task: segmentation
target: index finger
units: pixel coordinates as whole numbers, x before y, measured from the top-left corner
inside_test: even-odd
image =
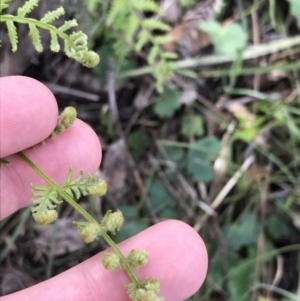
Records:
[[[46,139],[51,133],[57,124],[58,112],[57,104],[54,96],[50,90],[44,85],[36,80],[28,77],[20,76],[10,76],[0,78],[0,159],[30,147]]]

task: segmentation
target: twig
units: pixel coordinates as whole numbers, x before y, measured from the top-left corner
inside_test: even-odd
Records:
[[[230,179],[219,193],[214,200],[211,205],[211,207],[213,210],[217,209],[222,202],[230,191],[236,184],[239,179],[242,175],[251,165],[254,161],[255,159],[256,158],[252,155],[245,160],[243,164],[238,171],[235,172],[235,173]],[[201,228],[203,224],[206,220],[208,217],[208,215],[204,215],[194,226],[194,229],[198,232]]]
[[[96,102],[99,101],[100,97],[98,95],[86,92],[80,90],[67,87],[52,83],[44,82],[44,83],[54,94],[57,93],[66,94],[74,96],[88,100]]]
[[[254,161],[255,157],[251,155],[245,160],[243,164],[238,171],[235,172],[235,173],[231,178],[226,184],[216,197],[214,201],[212,202],[211,206],[214,210],[215,209],[219,206],[230,191],[236,184],[239,179],[242,175],[251,165]]]
[[[249,46],[245,51],[243,55],[243,60],[247,60],[257,58],[263,56],[268,55],[279,52],[283,50],[291,48],[300,44],[300,35],[293,37],[289,37],[264,44]],[[209,55],[196,58],[190,58],[174,62],[174,69],[193,68],[199,66],[209,66],[232,62],[236,59],[234,56],[214,55]],[[153,72],[155,67],[151,66],[141,68],[122,72],[118,76],[118,78],[122,78],[135,77],[146,74],[149,74]]]

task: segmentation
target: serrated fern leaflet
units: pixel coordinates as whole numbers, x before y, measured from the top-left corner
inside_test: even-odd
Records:
[[[0,22],[4,22],[7,28],[9,39],[11,43],[13,52],[17,51],[18,47],[18,37],[16,24],[26,24],[29,28],[29,36],[36,50],[40,53],[43,49],[39,30],[45,30],[50,33],[51,39],[50,49],[55,52],[60,50],[59,38],[64,42],[64,51],[67,56],[78,61],[83,65],[90,68],[96,66],[99,62],[99,56],[94,52],[89,50],[87,44],[87,36],[81,31],[74,32],[71,34],[66,33],[66,31],[73,27],[77,26],[77,20],[72,20],[66,21],[63,25],[57,28],[53,23],[57,19],[64,15],[64,9],[61,7],[55,10],[48,12],[39,20],[34,19],[27,16],[39,3],[39,0],[30,0],[17,10],[17,15],[7,14],[0,14]],[[6,0],[2,0],[0,6],[0,13],[6,8],[9,7],[11,1]]]
[[[83,179],[83,172],[81,171],[79,175],[76,179],[72,181],[72,168],[70,168],[67,176],[62,186],[59,186],[59,188],[51,186],[42,186],[32,185],[32,193],[34,197],[32,201],[35,206],[33,208],[33,212],[46,208],[51,209],[55,208],[57,205],[61,203],[61,199],[58,192],[64,192],[68,194],[72,198],[76,197],[77,199],[81,196],[85,196],[89,194],[92,194],[96,187],[104,183],[104,181],[95,177],[89,174],[86,179]]]

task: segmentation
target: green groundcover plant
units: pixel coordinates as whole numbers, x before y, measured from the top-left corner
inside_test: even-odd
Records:
[[[160,283],[155,279],[144,278],[141,282],[136,275],[136,270],[147,263],[147,252],[143,250],[131,250],[128,256],[123,255],[118,247],[111,238],[109,234],[114,235],[119,231],[124,221],[121,211],[113,212],[109,210],[100,223],[96,220],[75,201],[80,197],[88,195],[101,196],[107,192],[107,182],[90,174],[84,179],[82,171],[72,182],[72,170],[71,166],[63,184],[59,185],[23,153],[19,151],[18,156],[32,168],[49,185],[45,186],[37,186],[32,183],[33,206],[31,210],[34,220],[41,225],[46,225],[56,220],[58,215],[56,209],[64,200],[86,220],[82,222],[73,221],[74,225],[78,228],[79,236],[88,244],[101,237],[114,251],[105,253],[101,261],[105,268],[110,270],[123,269],[130,280],[126,287],[129,298],[134,301],[163,301],[164,297],[159,297]],[[51,37],[50,46],[51,51],[56,52],[60,51],[62,43],[64,53],[69,57],[79,62],[84,66],[91,68],[97,65],[101,59],[96,53],[88,49],[88,40],[86,35],[80,31],[68,33],[72,28],[77,26],[76,20],[68,20],[58,28],[53,24],[55,20],[64,15],[64,8],[60,7],[53,11],[49,11],[39,20],[29,17],[28,14],[39,4],[39,0],[29,0],[22,6],[18,8],[16,15],[2,13],[10,6],[11,0],[1,0],[0,5],[0,23],[6,25],[9,39],[13,52],[17,51],[18,43],[17,24],[27,25],[29,29],[29,36],[35,49],[39,52],[43,51],[40,33],[41,30],[48,31]],[[73,123],[76,118],[76,110],[72,107],[67,107],[59,117],[57,125],[50,137],[54,139],[56,135],[68,129]],[[9,164],[8,160],[0,157],[0,166]]]

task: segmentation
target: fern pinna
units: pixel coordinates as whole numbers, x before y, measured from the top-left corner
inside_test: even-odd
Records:
[[[123,57],[127,55],[126,48],[127,47],[120,49],[120,40],[117,36],[122,36],[126,42],[127,45],[131,45],[134,50],[138,53],[141,53],[142,49],[148,46],[149,50],[146,56],[147,62],[149,65],[154,66],[154,70],[153,75],[156,80],[156,86],[158,91],[162,91],[164,83],[174,74],[175,70],[173,60],[177,58],[178,56],[175,52],[167,51],[162,48],[162,45],[171,41],[171,38],[166,36],[164,33],[171,29],[169,25],[160,20],[161,14],[161,10],[157,3],[152,0],[133,0],[129,1],[119,0],[114,0],[110,10],[106,18],[105,26],[108,28],[113,28],[113,35],[114,31],[120,34],[115,36],[115,53],[121,53]],[[145,13],[152,13],[152,16],[146,18]],[[157,17],[152,17],[154,13]],[[125,23],[127,27],[123,27]],[[161,34],[157,34],[157,32],[161,32]]]
[[[49,186],[39,186],[32,184],[33,206],[31,211],[34,219],[40,224],[45,225],[55,221],[59,217],[55,208],[64,201],[74,208],[86,221],[73,221],[82,239],[88,244],[101,237],[102,237],[114,252],[105,252],[101,261],[105,268],[112,270],[121,269],[125,271],[130,281],[126,286],[129,298],[134,301],[148,300],[153,301],[164,301],[163,297],[158,296],[160,285],[156,279],[145,279],[140,281],[134,271],[147,263],[147,253],[143,250],[132,250],[129,255],[125,256],[108,234],[114,235],[123,226],[124,218],[120,210],[113,212],[109,210],[100,223],[94,218],[76,202],[80,196],[90,195],[101,196],[106,193],[107,185],[105,181],[89,174],[85,179],[81,171],[78,177],[72,180],[72,169],[71,166],[64,182],[61,186],[53,180],[22,152],[16,154],[26,163],[46,182]],[[61,27],[56,27],[53,22],[65,13],[62,7],[47,13],[39,20],[27,16],[38,4],[40,0],[29,0],[17,10],[17,15],[3,14],[4,10],[9,7],[11,0],[1,0],[0,5],[0,22],[5,22],[13,53],[18,50],[18,37],[16,24],[26,24],[29,28],[29,35],[35,48],[39,52],[44,51],[39,30],[45,30],[49,32],[51,38],[50,49],[57,53],[60,49],[59,39],[63,41],[65,54],[71,58],[76,60],[86,67],[93,67],[99,63],[99,56],[94,52],[89,50],[87,46],[87,37],[83,32],[79,31],[68,34],[67,31],[78,25],[76,20],[65,21]],[[67,107],[58,118],[57,125],[49,138],[53,139],[60,133],[68,129],[76,119],[77,113],[73,107]],[[0,167],[6,166],[10,162],[4,158],[0,158]]]
[[[0,0],[0,22],[5,22],[8,32],[8,36],[12,46],[12,51],[16,52],[18,48],[18,37],[16,24],[26,24],[29,28],[29,36],[35,49],[39,52],[43,52],[43,47],[39,30],[45,30],[49,32],[51,38],[50,47],[51,51],[58,52],[61,48],[59,41],[59,37],[63,41],[64,51],[67,56],[79,62],[83,65],[90,68],[96,66],[99,62],[99,56],[94,52],[89,50],[87,44],[87,36],[81,31],[79,31],[68,34],[67,31],[78,25],[75,19],[67,21],[61,26],[57,27],[52,24],[55,20],[63,16],[65,12],[63,7],[60,7],[53,11],[48,12],[39,20],[27,16],[39,4],[39,0],[27,0],[23,6],[18,8],[16,15],[8,14],[2,14],[3,10],[7,8],[12,0]]]

